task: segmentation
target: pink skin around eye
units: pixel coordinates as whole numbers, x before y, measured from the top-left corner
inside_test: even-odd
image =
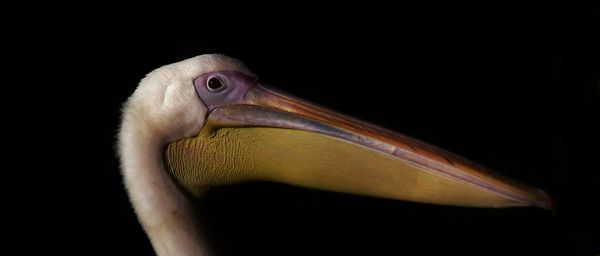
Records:
[[[234,104],[242,100],[246,92],[257,85],[256,79],[242,73],[234,71],[222,71],[220,72],[211,72],[198,77],[194,81],[195,88],[198,95],[210,111],[219,106]],[[207,81],[212,77],[217,77],[221,79],[223,84],[225,87],[222,91],[218,90],[215,92],[211,92],[207,87]]]

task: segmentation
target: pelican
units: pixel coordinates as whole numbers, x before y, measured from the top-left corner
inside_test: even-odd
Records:
[[[157,255],[207,255],[211,252],[194,213],[191,200],[200,197],[212,187],[249,181],[261,180],[345,193],[434,204],[470,207],[511,207],[528,206],[551,208],[551,202],[544,191],[493,173],[485,168],[448,152],[406,136],[335,112],[286,94],[264,84],[238,60],[219,54],[206,54],[161,67],[151,72],[143,79],[124,105],[118,140],[118,146],[124,183],[134,210]]]

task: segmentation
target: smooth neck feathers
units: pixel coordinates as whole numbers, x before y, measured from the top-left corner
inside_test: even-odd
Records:
[[[202,127],[207,111],[195,92],[192,81],[196,77],[204,73],[225,70],[236,70],[251,74],[240,62],[222,55],[212,54],[199,56],[159,68],[151,72],[142,80],[134,93],[124,105],[121,127],[118,138],[118,146],[124,182],[134,209],[141,223],[149,237],[158,255],[204,255],[207,251],[201,240],[201,236],[194,219],[193,207],[184,194],[179,190],[166,170],[162,159],[164,147],[171,142],[195,135]]]

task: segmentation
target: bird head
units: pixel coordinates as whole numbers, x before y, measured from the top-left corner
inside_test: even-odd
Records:
[[[400,134],[336,112],[281,92],[263,83],[239,61],[223,55],[209,53],[156,69],[147,75],[125,105],[121,130],[119,136],[119,147],[125,183],[137,214],[157,250],[166,254],[180,249],[169,249],[168,244],[175,244],[190,251],[198,249],[192,245],[199,235],[196,229],[185,223],[194,219],[187,203],[190,197],[201,197],[206,190],[216,186],[254,180],[264,180],[339,192],[427,203],[473,207],[504,207],[527,206],[550,207],[550,203],[544,191],[520,183],[492,172],[481,166],[438,148]]]

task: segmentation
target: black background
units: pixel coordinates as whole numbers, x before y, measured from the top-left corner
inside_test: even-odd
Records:
[[[191,14],[185,21],[158,22],[140,19],[103,30],[97,72],[103,76],[102,85],[93,89],[98,98],[92,108],[95,125],[83,140],[94,159],[95,233],[97,237],[94,251],[106,255],[153,255],[152,249],[129,204],[121,181],[114,146],[121,106],[143,76],[154,68],[205,53],[223,53],[244,61],[263,81],[300,97],[434,144],[525,182],[547,190],[554,196],[557,206],[552,212],[533,208],[497,209],[478,209],[438,206],[339,194],[268,183],[252,183],[215,189],[198,202],[209,225],[215,250],[223,255],[347,255],[438,255],[442,254],[481,255],[596,255],[600,252],[598,198],[599,193],[598,142],[598,57],[598,7],[578,0],[543,4],[430,5],[371,8],[359,6],[352,12],[337,8],[330,11],[312,7],[293,15],[295,5],[263,14],[239,15],[221,10],[208,9]]]

